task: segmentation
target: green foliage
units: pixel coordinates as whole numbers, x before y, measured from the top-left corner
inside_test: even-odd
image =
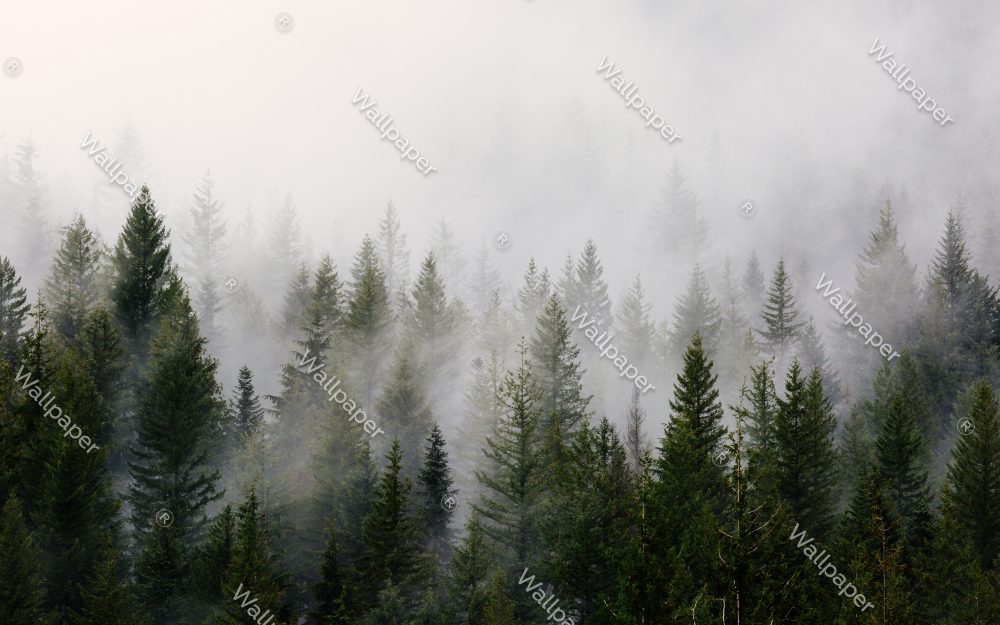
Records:
[[[8,257],[0,257],[0,358],[11,364],[15,362],[25,319],[30,307],[27,303],[26,289],[20,286],[21,281]]]
[[[10,622],[36,625],[42,625],[51,622],[43,607],[43,581],[39,566],[40,554],[33,537],[26,526],[20,502],[16,496],[9,496],[0,512],[0,553],[4,554],[0,560],[0,613]]]

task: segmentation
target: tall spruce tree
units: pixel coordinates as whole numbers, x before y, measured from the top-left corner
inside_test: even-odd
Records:
[[[699,266],[695,265],[692,271],[687,290],[675,307],[673,325],[670,332],[668,350],[675,363],[680,363],[693,337],[698,334],[703,348],[710,357],[716,354],[719,346],[721,323],[720,308],[710,292],[707,279]]]
[[[376,408],[387,436],[399,440],[402,446],[411,450],[421,449],[422,443],[431,431],[433,422],[433,414],[426,399],[425,382],[414,359],[412,347],[405,343],[400,349],[390,379]],[[416,476],[420,463],[419,454],[413,454],[404,462],[404,475],[412,478]]]
[[[0,514],[0,552],[3,556],[0,560],[0,613],[10,622],[37,625],[45,625],[54,621],[44,610],[44,588],[40,565],[41,557],[33,536],[29,531],[25,520],[20,502],[15,494],[6,499]]]
[[[548,435],[553,427],[557,427],[564,443],[568,442],[574,430],[587,420],[590,396],[583,393],[582,377],[584,372],[581,366],[579,347],[572,341],[570,328],[564,311],[557,297],[553,295],[549,299],[543,312],[538,321],[535,334],[531,343],[531,373],[540,390],[541,396],[538,408],[541,417],[538,434],[543,437]]]
[[[543,488],[541,480],[543,469],[541,453],[536,433],[540,418],[539,411],[540,393],[528,366],[526,349],[522,341],[519,347],[520,360],[516,370],[507,372],[500,391],[503,414],[494,434],[487,439],[486,457],[495,467],[492,472],[477,471],[477,476],[483,488],[482,502],[473,506],[482,521],[484,532],[496,548],[502,567],[512,573],[535,565],[539,541],[536,514]]]
[[[272,291],[277,292],[285,288],[294,277],[296,269],[303,263],[304,249],[302,233],[297,210],[291,194],[286,194],[273,217],[273,224],[268,234],[266,254],[271,281],[270,285]]]
[[[652,365],[652,351],[655,334],[655,327],[650,316],[652,307],[646,297],[640,277],[637,275],[632,285],[626,293],[622,301],[618,314],[619,339],[623,353],[627,354],[632,361],[642,364]]]
[[[786,377],[784,397],[777,399],[778,407],[774,424],[777,449],[777,485],[780,496],[789,506],[796,521],[813,535],[823,538],[832,526],[837,472],[837,458],[833,443],[836,422],[829,401],[824,392],[821,375],[815,368],[808,378],[804,378],[798,360],[793,362]]]
[[[519,331],[521,336],[530,336],[534,329],[536,322],[551,294],[551,285],[547,268],[540,271],[534,259],[530,257],[528,267],[523,278],[523,284],[518,291],[515,307],[518,313]]]
[[[366,235],[356,256],[352,268],[351,294],[342,323],[343,333],[347,341],[353,386],[362,391],[365,405],[371,405],[388,356],[385,344],[391,320],[385,277],[380,268],[374,241]]]
[[[173,273],[168,232],[147,187],[143,186],[142,190],[132,203],[129,215],[115,247],[113,259],[114,275],[111,296],[116,317],[122,328],[130,352],[136,359],[139,375],[144,374],[147,364],[148,348],[165,304],[167,287]],[[130,380],[140,379],[137,374],[130,374]]]
[[[597,253],[597,246],[593,240],[588,240],[581,255],[562,289],[562,300],[565,310],[574,310],[586,314],[588,320],[593,320],[595,325],[600,331],[609,330],[613,322],[607,284],[603,276],[603,269]]]
[[[398,587],[404,600],[411,605],[414,598],[412,593],[420,570],[418,529],[410,511],[411,480],[401,475],[402,465],[402,453],[399,441],[395,439],[387,456],[388,464],[373,494],[371,511],[364,520],[362,531],[365,547],[364,575],[370,585],[376,592]]]
[[[383,218],[379,224],[379,230],[376,239],[380,267],[385,278],[385,287],[391,302],[390,309],[398,311],[409,280],[409,253],[406,243],[406,235],[402,232],[397,210],[390,200],[387,205]]]
[[[255,390],[253,380],[253,372],[246,366],[242,366],[239,371],[236,386],[233,391],[233,395],[230,401],[230,412],[232,416],[232,421],[229,428],[232,433],[242,438],[248,437],[260,431],[264,423],[265,411]]]
[[[448,462],[448,454],[445,448],[446,442],[438,426],[435,422],[426,441],[423,464],[417,479],[421,501],[421,519],[423,523],[423,534],[427,550],[446,560],[448,556],[451,532],[449,527],[454,511],[447,508],[445,500],[458,492],[452,488],[453,481]]]
[[[1000,551],[1000,410],[995,393],[986,379],[976,382],[971,391],[971,403],[959,427],[965,426],[954,447],[943,498],[946,514],[954,518],[958,526],[970,534],[982,568],[989,570],[997,566],[995,561]]]
[[[223,242],[226,232],[226,225],[221,216],[223,203],[215,198],[214,189],[214,181],[210,171],[206,171],[193,195],[193,204],[190,209],[191,229],[183,238],[187,246],[185,257],[188,265],[186,275],[191,276],[197,293],[195,305],[201,324],[203,332],[211,343],[219,339],[219,330],[216,323],[216,316],[221,308],[219,294],[217,290],[221,269],[221,262],[225,252]]]
[[[652,232],[659,250],[670,250],[686,261],[695,261],[702,249],[706,239],[707,225],[704,218],[698,212],[699,201],[697,195],[690,188],[676,158],[667,175],[660,199],[651,214]]]
[[[147,625],[151,622],[138,600],[130,583],[119,578],[121,556],[114,547],[108,545],[93,574],[78,588],[82,599],[82,609],[70,612],[68,620],[71,625]]]
[[[51,274],[46,284],[45,292],[55,329],[69,340],[73,341],[81,330],[90,311],[98,305],[103,298],[101,278],[103,255],[102,245],[93,231],[88,228],[82,216],[78,214],[70,224],[63,229],[63,237],[52,266]]]
[[[494,557],[486,542],[482,526],[474,514],[467,523],[465,537],[455,548],[451,564],[451,571],[448,579],[449,595],[454,605],[454,611],[459,625],[472,625],[482,622],[487,600],[487,594],[490,572],[495,565]]]
[[[789,353],[804,323],[796,321],[798,316],[790,277],[786,271],[784,259],[780,258],[769,287],[761,316],[765,324],[764,330],[757,330],[763,339],[763,347],[768,354],[776,358],[780,367]]]
[[[153,348],[148,387],[142,396],[136,423],[136,438],[129,464],[132,480],[129,489],[132,521],[142,552],[136,573],[146,592],[145,598],[177,606],[186,590],[194,548],[204,532],[206,506],[223,495],[216,488],[219,472],[211,468],[211,451],[215,447],[224,408],[216,376],[217,362],[205,353],[205,339],[198,335],[197,320],[186,297],[182,293],[164,318]],[[166,509],[171,515],[171,524],[164,530],[159,511]]]
[[[766,286],[757,251],[752,251],[742,278],[742,291],[744,307],[744,313],[749,317],[755,317],[762,309]]]
[[[261,510],[255,491],[251,490],[237,512],[237,526],[235,547],[225,583],[226,594],[223,598],[215,620],[216,625],[256,625],[268,610],[274,615],[277,622],[289,622],[292,612],[288,597],[288,584],[286,575],[282,572],[279,556],[274,550],[271,524]],[[256,604],[248,608],[242,605],[248,598],[257,599]]]
[[[15,362],[26,316],[30,308],[27,302],[27,296],[26,289],[20,286],[21,281],[8,257],[0,257],[0,358],[11,365]]]

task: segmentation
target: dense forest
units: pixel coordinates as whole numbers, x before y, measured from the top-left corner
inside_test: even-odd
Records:
[[[1,193],[5,251],[0,252],[0,613],[10,624],[125,625],[510,625],[514,624],[661,625],[666,623],[967,625],[1000,623],[1000,298],[967,233],[970,208],[956,199],[928,267],[917,269],[900,236],[891,192],[851,227],[871,228],[852,283],[819,288],[823,273],[771,249],[721,263],[701,264],[699,251],[710,234],[675,163],[648,234],[685,260],[669,267],[649,266],[614,303],[597,245],[590,239],[555,272],[530,259],[516,287],[507,291],[486,247],[466,262],[456,236],[442,220],[413,272],[399,210],[390,203],[355,248],[349,267],[333,261],[343,250],[307,259],[294,202],[286,197],[264,237],[249,224],[228,230],[210,173],[195,189],[183,227],[170,224],[156,206],[157,188],[110,200],[126,217],[110,243],[79,213],[47,244],[32,143],[20,147]],[[644,283],[681,267],[686,286],[671,313],[657,319]],[[836,287],[844,288],[830,322],[811,314]],[[235,276],[232,257],[258,269]],[[876,332],[895,347],[884,351],[870,340]]]

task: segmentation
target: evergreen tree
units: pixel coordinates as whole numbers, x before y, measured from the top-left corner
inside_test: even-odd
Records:
[[[35,161],[38,156],[38,148],[29,137],[18,148],[13,160],[14,168],[12,179],[13,201],[16,212],[11,214],[13,223],[5,224],[12,231],[17,232],[17,237],[9,243],[17,252],[15,256],[23,263],[22,269],[27,276],[40,275],[51,251],[50,226],[46,216],[46,186],[36,167]]]
[[[765,329],[756,331],[763,337],[765,350],[781,364],[789,353],[792,345],[799,335],[803,322],[797,322],[798,311],[796,309],[791,280],[785,269],[784,258],[779,261],[768,290],[762,314],[762,318],[765,323]]]
[[[406,611],[404,603],[398,588],[390,582],[378,595],[378,605],[366,615],[364,619],[360,621],[361,625],[396,625],[406,622]]]
[[[635,280],[623,299],[618,314],[618,318],[620,330],[619,339],[623,353],[628,354],[632,361],[642,364],[652,364],[652,350],[655,334],[655,327],[650,317],[652,305],[648,302],[639,275]]]
[[[88,228],[82,216],[78,214],[73,221],[63,229],[63,238],[52,266],[51,275],[46,284],[46,298],[52,314],[53,326],[71,342],[81,330],[87,316],[102,300],[101,265],[103,258],[102,246],[93,231]]]
[[[356,256],[352,270],[351,296],[343,319],[343,331],[347,341],[354,382],[353,386],[362,390],[365,405],[371,405],[378,381],[382,376],[387,355],[384,344],[391,321],[385,277],[380,268],[374,242],[366,235]]]
[[[915,267],[911,264],[904,247],[899,241],[891,200],[887,199],[880,211],[878,227],[870,234],[868,243],[861,254],[856,273],[857,290],[854,296],[860,310],[865,311],[866,320],[896,341],[904,343],[913,338],[915,317],[912,313],[918,309],[918,292]]]
[[[322,556],[321,575],[321,581],[312,588],[316,603],[312,613],[312,623],[319,625],[349,625],[350,621],[348,604],[350,600],[346,582],[342,573],[337,538],[337,530],[331,526],[328,531],[329,536]]]
[[[490,261],[490,253],[485,244],[481,244],[480,248],[473,261],[473,274],[470,281],[472,297],[473,314],[478,316],[486,312],[494,298],[494,294],[500,290],[502,285],[502,278],[500,273]]]
[[[190,210],[192,229],[184,238],[187,248],[186,258],[188,265],[187,275],[192,277],[198,293],[195,305],[205,336],[213,342],[219,337],[215,319],[220,307],[217,285],[221,269],[221,261],[224,254],[223,242],[226,232],[226,226],[221,215],[223,203],[214,197],[214,182],[210,171],[207,170],[193,195],[193,204]]]
[[[316,326],[319,332],[328,336],[333,334],[337,328],[342,316],[342,291],[343,287],[336,269],[329,255],[324,255],[321,259],[314,278],[309,305],[306,310],[306,319]]]
[[[131,352],[136,358],[139,371],[130,375],[130,380],[136,380],[145,371],[149,343],[165,303],[167,285],[173,273],[168,232],[165,227],[162,216],[158,214],[148,188],[144,186],[141,192],[132,203],[129,215],[115,247],[113,260],[114,268],[114,280],[111,293],[115,314]]]
[[[131,517],[143,551],[136,573],[148,599],[175,603],[186,586],[193,550],[207,521],[204,516],[205,507],[223,495],[215,489],[220,473],[210,467],[210,453],[215,444],[223,409],[220,390],[215,378],[217,362],[205,353],[205,339],[198,335],[196,319],[186,297],[182,295],[164,319],[153,349],[148,389],[143,395],[136,422],[136,439],[129,464],[132,480],[128,491],[132,510]],[[158,511],[163,509],[172,513],[172,523],[168,529],[155,529]]]
[[[395,439],[387,456],[388,465],[373,494],[372,509],[364,521],[362,530],[366,550],[364,572],[365,577],[376,591],[401,588],[404,600],[411,598],[411,591],[419,571],[418,549],[418,530],[409,512],[410,480],[401,476],[402,454],[399,441]]]
[[[875,445],[879,471],[886,483],[888,498],[899,515],[905,544],[912,549],[922,548],[929,539],[931,516],[931,497],[928,481],[928,473],[925,468],[927,460],[925,443],[917,424],[916,415],[919,408],[912,405],[914,394],[897,387],[889,401],[889,409]]]
[[[833,368],[826,355],[826,351],[821,338],[811,316],[799,336],[799,346],[797,357],[803,369],[809,371],[818,368],[828,398],[833,405],[837,405],[843,397],[843,393],[837,373]]]
[[[309,272],[305,265],[301,264],[289,284],[284,299],[281,327],[282,333],[287,337],[298,337],[301,329],[307,325],[306,309],[309,305],[310,299]]]
[[[288,585],[280,567],[278,555],[274,552],[271,525],[261,512],[255,492],[251,490],[237,513],[237,536],[232,560],[225,583],[227,594],[215,621],[217,625],[256,625],[258,616],[269,610],[275,615],[276,622],[289,622],[292,615],[287,598]],[[258,601],[253,607],[247,608],[240,604],[245,601],[244,592]],[[232,599],[227,595],[230,591],[234,593]]]
[[[79,589],[83,605],[79,611],[74,611],[69,614],[69,624],[74,625],[148,625],[151,621],[140,605],[130,585],[119,580],[120,554],[110,545],[106,550],[100,562],[96,565],[94,574]]]
[[[268,264],[271,280],[271,290],[275,292],[285,288],[293,278],[295,271],[303,262],[304,248],[298,214],[291,195],[287,193],[274,216],[273,225],[267,239],[267,252]]]
[[[719,346],[721,323],[719,306],[711,295],[706,277],[698,265],[694,266],[686,292],[675,306],[673,326],[670,332],[668,350],[675,363],[680,361],[695,334],[700,335],[700,340],[709,356],[716,354]]]
[[[536,513],[542,491],[541,479],[543,468],[536,434],[540,417],[538,408],[540,393],[526,362],[526,349],[522,341],[519,348],[521,356],[517,370],[507,372],[499,394],[503,415],[494,434],[487,439],[486,458],[494,464],[494,470],[489,473],[478,470],[476,474],[483,488],[482,503],[472,506],[483,522],[483,531],[497,549],[502,564],[510,573],[534,565],[539,543]]]
[[[989,570],[997,566],[995,561],[1000,551],[1000,415],[997,401],[994,391],[986,380],[980,380],[972,389],[971,403],[964,417],[972,430],[960,436],[953,450],[943,497],[946,513],[954,518],[958,526],[970,534],[982,568]]]
[[[20,286],[21,280],[10,261],[7,257],[0,257],[0,358],[10,364],[14,364],[25,320],[30,307],[27,303],[26,289]]]
[[[703,558],[700,554],[715,552],[719,548],[715,528],[725,505],[724,481],[722,471],[715,460],[720,451],[725,430],[722,424],[723,413],[712,363],[705,354],[700,335],[695,333],[684,356],[684,366],[674,385],[674,398],[670,401],[671,417],[660,445],[656,468],[660,478],[655,498],[658,516],[655,527],[655,551],[665,569],[657,573],[657,589],[668,594],[668,603],[678,610],[691,609],[714,577],[715,560]],[[653,618],[666,618],[674,616],[660,608]]]
[[[641,405],[639,389],[634,387],[626,414],[626,422],[627,426],[625,444],[628,455],[629,464],[635,475],[640,475],[643,460],[651,450],[647,439],[643,431],[646,413],[645,409]]]
[[[459,625],[473,625],[482,621],[488,597],[487,593],[490,572],[495,563],[494,557],[486,543],[482,526],[474,514],[466,524],[466,536],[455,549],[451,564],[451,573],[449,578],[450,596],[455,605],[455,611]]]
[[[651,225],[657,248],[674,251],[684,260],[695,261],[702,250],[706,239],[707,225],[698,210],[699,201],[696,194],[691,190],[676,158],[667,175],[666,183],[661,193],[661,198],[651,214]]]
[[[376,410],[386,431],[386,435],[399,440],[406,449],[420,449],[422,442],[432,429],[433,417],[425,396],[424,386],[413,361],[412,348],[404,344],[400,349],[391,377],[377,406]],[[404,474],[412,477],[416,475],[420,462],[419,456],[415,455],[405,463]]]
[[[233,561],[237,538],[237,516],[231,505],[227,505],[220,513],[209,527],[205,544],[200,548],[198,565],[195,571],[195,588],[211,604],[217,604],[227,593],[228,589],[225,585],[228,573]]]
[[[459,439],[464,442],[455,450],[459,466],[487,468],[482,466],[484,461],[483,451],[487,443],[487,438],[495,431],[502,413],[502,406],[499,396],[502,380],[502,365],[496,352],[491,350],[488,359],[475,358],[471,363],[472,379],[466,397],[464,415],[458,429]],[[458,490],[465,493],[475,492],[478,483],[473,471],[461,471],[456,474]]]
[[[39,566],[40,554],[33,537],[29,531],[24,519],[19,499],[13,495],[8,497],[0,513],[0,551],[3,555],[0,566],[0,613],[10,622],[36,625],[42,625],[51,622],[43,607],[44,596],[42,575]]]
[[[597,247],[593,240],[588,240],[580,257],[561,290],[563,307],[567,310],[574,309],[574,317],[578,312],[585,313],[587,321],[592,320],[599,331],[609,330],[613,321],[607,285],[603,277],[603,269],[597,254]]]
[[[832,525],[837,469],[837,459],[833,444],[836,421],[822,385],[822,379],[817,369],[813,369],[808,379],[804,379],[798,361],[794,361],[786,377],[784,397],[777,400],[778,408],[774,423],[775,441],[777,445],[777,487],[782,498],[789,506],[795,519],[813,535],[823,538]]]
[[[765,291],[765,278],[761,268],[759,258],[756,251],[752,251],[746,268],[742,278],[742,289],[745,314],[751,317],[755,316],[762,310]]]
[[[508,596],[506,589],[507,584],[504,574],[500,571],[496,571],[490,581],[486,603],[484,607],[482,625],[506,625],[519,622],[515,619],[515,605]]]
[[[239,371],[237,382],[230,404],[230,409],[233,419],[230,429],[236,435],[242,437],[248,437],[260,431],[263,425],[265,412],[261,405],[259,397],[254,388],[252,371],[244,365]]]
[[[579,347],[571,340],[571,330],[562,307],[554,294],[549,299],[543,312],[538,320],[536,332],[531,344],[531,373],[540,390],[541,398],[538,408],[541,417],[538,434],[545,437],[553,427],[557,427],[567,442],[573,431],[586,421],[591,396],[583,394],[582,374]]]
[[[765,496],[776,497],[779,466],[777,432],[777,424],[779,405],[774,382],[774,373],[770,361],[766,360],[751,368],[750,387],[744,386],[741,392],[741,399],[743,403],[737,413],[742,421],[740,425],[745,425],[749,439],[747,454],[747,471],[753,476],[755,485]]]
[[[421,266],[421,271],[412,293],[413,304],[409,319],[409,332],[422,352],[419,362],[421,369],[427,372],[427,378],[433,382],[438,380],[438,375],[443,373],[453,356],[453,343],[451,335],[454,329],[450,309],[445,295],[444,284],[438,273],[436,260],[433,254],[428,254]]]
[[[406,245],[406,235],[402,233],[400,222],[396,210],[391,201],[387,205],[384,216],[379,225],[379,231],[376,237],[377,248],[381,271],[385,277],[385,288],[392,303],[390,307],[395,310],[403,299],[409,279],[409,252]]]
[[[504,306],[498,290],[491,294],[489,301],[478,322],[477,329],[476,347],[479,353],[484,356],[494,352],[498,355],[510,353],[513,342],[513,331],[510,320]]]
[[[435,422],[426,441],[423,466],[418,476],[418,481],[422,503],[423,534],[430,551],[446,559],[450,542],[450,523],[454,512],[445,507],[445,499],[458,491],[452,489],[453,481],[448,463],[448,454],[445,448],[446,442],[437,424]]]
[[[467,262],[462,252],[461,244],[457,241],[453,232],[442,217],[432,228],[431,237],[431,248],[444,283],[450,285],[452,289],[457,291],[464,283],[464,275]]]
[[[551,293],[551,288],[549,276],[547,269],[540,270],[536,264],[534,258],[530,258],[523,280],[523,284],[518,293],[515,305],[519,319],[519,333],[523,336],[529,336],[533,331],[537,320],[544,308]]]

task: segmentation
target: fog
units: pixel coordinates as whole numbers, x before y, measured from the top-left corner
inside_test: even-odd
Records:
[[[588,237],[596,240],[615,305],[636,273],[644,275],[657,319],[669,316],[691,265],[675,263],[649,234],[648,217],[675,162],[684,173],[710,229],[699,260],[712,274],[728,254],[739,276],[752,249],[759,253],[766,276],[782,253],[813,278],[822,271],[847,285],[884,197],[894,194],[902,240],[922,273],[933,252],[949,207],[962,196],[972,237],[984,209],[997,205],[996,83],[987,60],[998,58],[1000,40],[992,36],[1000,10],[986,1],[951,7],[925,1],[875,7],[868,3],[635,2],[482,1],[474,2],[201,3],[183,2],[168,5],[9,3],[0,26],[1,56],[21,59],[22,74],[0,81],[0,152],[10,157],[27,137],[40,149],[35,165],[48,185],[43,208],[55,248],[57,229],[78,211],[112,244],[130,203],[80,146],[87,132],[110,147],[130,124],[145,154],[145,162],[122,163],[131,177],[147,182],[173,233],[176,261],[195,186],[210,168],[232,235],[248,213],[263,235],[286,194],[294,199],[311,263],[329,252],[344,275],[363,234],[373,233],[389,200],[397,207],[411,252],[411,274],[427,250],[433,225],[444,218],[470,260],[484,244],[509,285],[503,297],[509,301],[531,256],[557,277],[568,252],[576,258]],[[955,121],[943,128],[907,96],[868,53],[877,36]],[[439,171],[425,177],[376,131],[352,101],[360,86]],[[605,56],[683,139],[667,144],[595,69]],[[294,16],[294,28],[281,33],[273,22],[281,10]],[[741,218],[736,208],[748,198],[759,207],[753,219]],[[257,292],[273,313],[284,293]],[[512,245],[503,251],[491,245],[498,232],[508,233]],[[800,295],[802,308],[822,311],[821,299]],[[248,272],[236,258],[223,279]],[[43,277],[28,269],[24,281],[36,288]],[[5,248],[17,236],[4,218]],[[222,355],[227,374],[239,366]]]

